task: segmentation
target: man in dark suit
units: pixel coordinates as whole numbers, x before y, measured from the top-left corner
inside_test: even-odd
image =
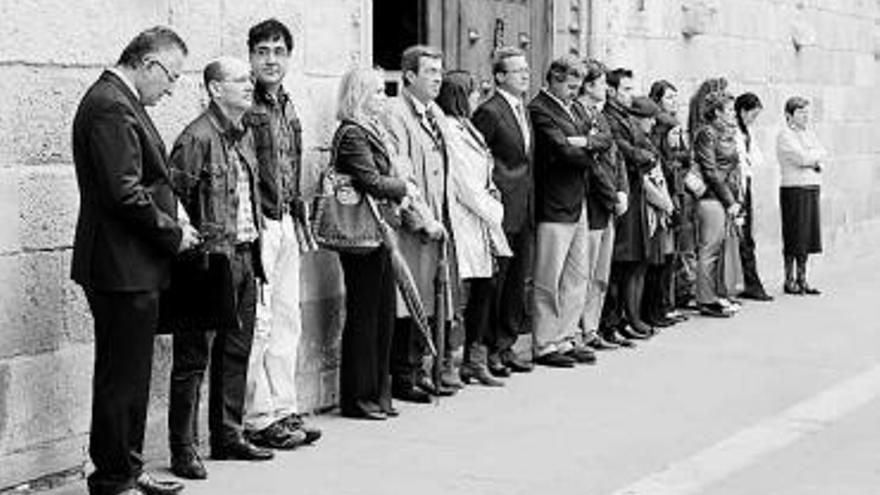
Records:
[[[494,279],[496,294],[493,314],[492,333],[489,337],[489,370],[497,376],[507,376],[512,372],[527,372],[532,370],[531,363],[519,359],[511,349],[517,338],[527,327],[527,318],[525,289],[532,270],[534,239],[533,133],[523,99],[529,87],[529,67],[524,52],[514,47],[502,47],[496,51],[493,63],[493,70],[496,86],[495,94],[475,111],[472,121],[484,136],[494,158],[493,180],[500,190],[504,211],[503,227],[514,256],[510,258],[498,258],[498,270]]]
[[[572,367],[576,363],[595,363],[594,354],[578,341],[579,321],[583,311],[587,293],[588,224],[586,194],[591,169],[595,170],[595,154],[612,146],[610,136],[590,132],[584,127],[588,121],[582,107],[572,104],[583,82],[583,68],[578,60],[570,56],[564,56],[552,62],[547,74],[547,85],[528,105],[535,132],[535,172],[537,236],[534,281],[533,346],[536,364],[558,367]]]
[[[168,285],[173,255],[198,243],[195,229],[177,221],[176,201],[169,182],[165,147],[144,107],[153,105],[170,92],[178,78],[187,52],[186,44],[170,29],[158,27],[141,32],[126,46],[116,66],[105,71],[81,100],[73,125],[73,153],[80,196],[80,206],[73,247],[72,278],[84,289],[95,323],[95,364],[89,453],[96,469],[88,478],[90,495],[138,494],[174,494],[183,488],[178,482],[158,482],[143,471],[142,450],[153,353],[153,339],[158,318],[159,291]]]

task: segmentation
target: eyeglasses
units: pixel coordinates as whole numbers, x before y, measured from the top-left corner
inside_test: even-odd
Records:
[[[181,74],[175,74],[171,73],[167,67],[160,61],[156,59],[152,60],[152,64],[153,63],[161,68],[170,84],[174,84],[179,78]]]

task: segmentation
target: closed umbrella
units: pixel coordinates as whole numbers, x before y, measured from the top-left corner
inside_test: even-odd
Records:
[[[369,195],[365,195],[372,213],[377,223],[384,244],[389,250],[397,287],[403,299],[412,318],[420,332],[432,356],[437,356],[437,349],[432,341],[432,335],[425,309],[415,280],[405,259],[400,250],[397,240],[397,235],[380,214],[374,198]]]

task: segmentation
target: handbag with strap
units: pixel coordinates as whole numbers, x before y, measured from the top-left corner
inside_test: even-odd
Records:
[[[331,157],[328,165],[321,175],[319,193],[315,200],[314,214],[312,224],[315,239],[318,245],[326,249],[344,253],[364,254],[377,249],[382,243],[382,237],[375,219],[371,212],[366,199],[366,194],[356,188],[350,175],[339,173],[336,169],[337,148],[342,137],[349,126],[344,123],[334,136],[331,148]]]
[[[707,187],[701,172],[700,172],[692,165],[684,175],[683,182],[685,187],[695,198],[700,199],[706,193]]]

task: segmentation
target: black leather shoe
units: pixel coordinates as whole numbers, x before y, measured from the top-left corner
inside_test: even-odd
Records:
[[[657,319],[646,320],[646,323],[652,327],[659,328],[667,328],[676,325],[677,321],[665,317],[655,318]]]
[[[380,411],[367,410],[360,408],[354,408],[350,410],[344,409],[340,412],[343,417],[358,419],[378,421],[383,421],[387,419],[386,414]]]
[[[614,342],[608,340],[602,336],[597,333],[594,338],[587,343],[587,347],[588,346],[595,350],[612,350],[620,348],[620,345]]]
[[[394,418],[399,416],[400,414],[399,410],[391,406],[385,406],[387,407],[382,407],[382,413],[384,413],[386,417],[390,418]]]
[[[511,370],[504,364],[500,361],[494,361],[490,360],[487,366],[489,371],[493,376],[498,377],[505,378],[511,376]]]
[[[137,488],[147,495],[174,495],[182,491],[184,486],[182,483],[175,481],[161,481],[154,478],[146,472],[144,472],[137,478],[136,483]]]
[[[701,304],[699,307],[699,313],[704,316],[719,318],[728,318],[732,316],[732,313],[724,308],[720,303],[710,303],[708,304]]]
[[[595,354],[591,351],[587,349],[581,348],[574,348],[564,354],[564,355],[573,359],[576,363],[583,364],[595,364],[597,360]]]
[[[207,472],[203,463],[197,452],[193,449],[186,449],[184,451],[172,454],[171,461],[171,470],[173,474],[181,478],[193,480],[203,480],[207,478]]]
[[[632,348],[637,346],[634,342],[619,335],[616,330],[608,328],[599,330],[598,334],[603,340],[612,344],[617,345],[621,347],[625,347]]]
[[[783,290],[785,294],[798,295],[804,295],[803,289],[801,285],[795,282],[784,282]]]
[[[805,282],[799,282],[799,286],[802,293],[808,295],[820,295],[821,291],[818,289],[809,285]]]
[[[513,373],[526,373],[530,372],[534,369],[534,365],[531,363],[521,359],[512,351],[508,351],[501,357],[501,363]]]
[[[617,333],[627,339],[634,340],[645,340],[651,337],[651,333],[643,333],[629,326],[627,326],[617,330]]]
[[[271,450],[257,446],[245,440],[239,440],[216,446],[212,446],[211,451],[211,457],[216,460],[233,460],[264,461],[274,459],[274,454]]]
[[[426,404],[431,402],[431,396],[411,384],[408,385],[392,386],[392,394],[393,398],[404,401],[416,403],[424,403]]]
[[[556,351],[554,351],[549,353],[538,356],[533,359],[534,363],[544,366],[562,368],[573,368],[575,365],[575,360],[572,358]]]
[[[765,302],[774,300],[773,296],[770,295],[763,291],[745,291],[739,294],[739,298],[757,301],[761,301]]]
[[[441,383],[436,385],[431,379],[426,376],[424,376],[417,381],[416,386],[418,388],[432,396],[443,397],[454,395],[457,391],[457,389],[450,388]]]

